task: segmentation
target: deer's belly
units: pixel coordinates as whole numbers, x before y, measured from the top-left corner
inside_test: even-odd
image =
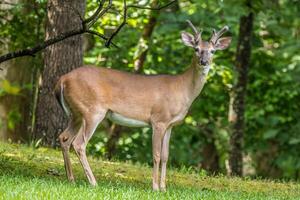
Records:
[[[109,111],[108,112],[106,116],[108,119],[117,124],[130,127],[145,127],[150,125],[146,122],[130,118],[124,116],[120,114]]]

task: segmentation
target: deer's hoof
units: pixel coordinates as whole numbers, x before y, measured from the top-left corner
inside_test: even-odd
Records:
[[[160,191],[162,192],[166,192],[166,187],[160,187]]]
[[[157,184],[153,184],[153,191],[159,191],[159,186]]]
[[[70,183],[75,183],[75,181],[74,177],[69,177],[68,180]]]

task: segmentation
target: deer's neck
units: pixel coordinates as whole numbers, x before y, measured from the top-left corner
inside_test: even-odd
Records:
[[[192,103],[195,99],[200,93],[206,81],[206,78],[210,68],[210,66],[200,66],[196,56],[194,54],[190,68],[183,74],[184,80],[184,84],[186,84],[187,92],[190,103]]]

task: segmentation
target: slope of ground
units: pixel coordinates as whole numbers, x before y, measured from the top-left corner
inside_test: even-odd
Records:
[[[87,182],[80,164],[76,156],[72,152],[71,155],[76,183],[74,184],[67,182],[65,175],[62,155],[60,151],[51,149],[43,148],[36,149],[23,145],[0,143],[0,199],[104,199],[191,199],[293,199],[300,199],[300,183],[288,182],[287,183],[264,180],[255,180],[235,178],[229,178],[224,176],[212,177],[199,174],[174,170],[168,170],[167,180],[168,192],[153,192],[151,189],[151,167],[134,164],[117,162],[110,162],[89,157],[90,163],[98,182],[98,186],[93,188]]]

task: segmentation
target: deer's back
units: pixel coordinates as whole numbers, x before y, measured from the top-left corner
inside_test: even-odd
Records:
[[[77,105],[74,107],[80,107],[89,108],[89,106],[93,105],[93,110],[96,104],[97,105],[116,112],[126,116],[147,121],[150,115],[153,108],[158,109],[161,105],[170,103],[172,91],[176,92],[176,76],[168,75],[157,75],[153,76],[139,75],[112,69],[89,66],[84,66],[74,70],[60,78],[64,85],[64,95],[69,103]]]

